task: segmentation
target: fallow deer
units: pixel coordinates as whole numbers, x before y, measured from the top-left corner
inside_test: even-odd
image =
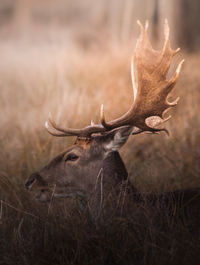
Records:
[[[163,48],[160,52],[153,49],[148,38],[148,23],[146,23],[145,28],[138,22],[140,29],[140,36],[137,41],[136,47],[133,58],[131,68],[133,91],[133,103],[129,110],[122,116],[112,121],[106,121],[102,104],[101,109],[101,124],[93,124],[81,129],[65,128],[59,125],[50,117],[45,125],[50,134],[58,137],[73,136],[77,137],[74,144],[56,157],[46,166],[40,171],[32,174],[25,184],[27,189],[35,191],[36,197],[39,201],[47,201],[53,196],[58,198],[83,197],[89,201],[96,196],[96,201],[100,206],[104,197],[114,193],[120,194],[119,186],[123,184],[130,189],[133,195],[137,200],[141,194],[128,182],[128,175],[126,169],[118,151],[126,142],[130,136],[144,132],[156,133],[162,131],[168,132],[163,128],[157,128],[161,123],[168,120],[170,117],[164,119],[164,115],[169,108],[176,106],[178,99],[173,102],[169,102],[167,98],[177,81],[179,77],[184,60],[180,62],[171,79],[167,80],[167,74],[173,58],[179,50],[172,50],[170,46],[169,35],[169,29],[167,21],[165,21],[164,30],[164,35],[165,39]],[[187,199],[191,199],[194,193],[189,191],[184,193]],[[177,196],[181,192],[177,191],[172,193],[172,197]],[[148,197],[153,199],[153,196]]]

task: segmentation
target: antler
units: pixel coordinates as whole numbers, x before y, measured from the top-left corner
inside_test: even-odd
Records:
[[[48,121],[46,121],[45,126],[47,130],[51,135],[59,137],[70,136],[76,136],[86,138],[90,138],[92,134],[97,133],[102,133],[106,131],[106,128],[101,125],[95,125],[92,120],[91,123],[91,125],[81,129],[64,128],[61,126],[56,124],[52,119],[50,114],[49,117]]]
[[[167,119],[163,119],[164,113],[170,108],[176,105],[179,99],[178,97],[174,102],[171,103],[167,101],[168,94],[171,92],[179,76],[184,60],[180,62],[174,74],[169,81],[166,77],[174,55],[179,51],[179,47],[177,50],[172,50],[170,46],[169,35],[169,28],[167,20],[165,20],[164,31],[165,40],[163,48],[160,52],[153,49],[148,38],[148,23],[146,21],[145,30],[139,21],[137,22],[140,27],[140,36],[137,42],[132,64],[132,81],[134,97],[134,101],[128,112],[119,118],[106,123],[103,107],[103,104],[101,108],[101,124],[108,130],[127,125],[137,127],[143,131],[149,131],[153,132],[165,130],[166,129],[156,129],[155,126],[169,119],[170,115]],[[147,119],[151,117],[153,119]]]
[[[129,110],[121,117],[106,123],[103,107],[103,104],[101,107],[101,124],[95,124],[91,121],[91,125],[81,129],[64,128],[56,124],[51,117],[48,120],[45,125],[49,133],[55,136],[75,136],[87,138],[90,138],[92,134],[99,133],[104,133],[123,126],[128,126],[137,127],[138,129],[133,131],[132,134],[137,134],[146,131],[154,132],[161,131],[168,131],[165,129],[159,129],[154,127],[157,125],[168,120],[171,116],[165,119],[163,117],[165,112],[170,108],[175,106],[180,98],[178,98],[172,103],[168,102],[167,97],[172,90],[180,74],[184,59],[180,62],[175,72],[169,81],[166,77],[174,56],[180,49],[172,50],[170,46],[169,35],[169,28],[167,20],[165,21],[164,30],[165,42],[162,51],[157,51],[153,49],[148,38],[148,22],[146,22],[145,29],[139,21],[137,22],[140,27],[140,36],[137,42],[131,66],[132,80],[134,99],[133,103]]]
[[[99,133],[105,133],[111,130],[108,130],[100,124],[100,125],[92,123],[94,122],[92,121],[91,120],[91,125],[81,129],[64,128],[54,122],[50,114],[49,115],[48,121],[45,122],[45,126],[48,132],[52,135],[58,137],[73,136],[77,136],[80,138],[90,138],[92,134]],[[134,129],[132,132],[132,134],[138,134],[142,131],[139,129]]]

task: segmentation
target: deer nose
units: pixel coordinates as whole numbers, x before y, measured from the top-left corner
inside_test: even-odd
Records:
[[[35,180],[35,178],[34,177],[30,177],[25,183],[26,190],[27,188],[29,190],[32,184]]]
[[[27,181],[26,180],[25,185],[26,189],[30,190],[32,188],[33,184],[35,185],[34,183],[36,183],[36,187],[37,186],[41,186],[39,187],[45,186],[47,185],[43,178],[41,177],[40,173],[36,172],[32,174],[31,175]]]
[[[41,177],[37,172],[32,174],[31,175],[27,181],[26,180],[25,185],[26,189],[30,190],[32,185],[36,180],[41,179]]]

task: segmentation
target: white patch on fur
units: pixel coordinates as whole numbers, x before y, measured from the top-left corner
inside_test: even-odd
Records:
[[[106,145],[106,149],[109,151],[118,151],[126,142],[131,134],[133,129],[131,128],[127,129],[129,130],[124,130],[124,128],[116,132],[116,133],[113,140],[112,140]]]

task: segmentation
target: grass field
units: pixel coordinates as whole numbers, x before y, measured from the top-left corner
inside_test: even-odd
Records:
[[[108,120],[116,117],[126,111],[132,100],[132,94],[130,70],[130,60],[134,46],[119,46],[108,43],[105,47],[95,46],[85,50],[75,45],[63,43],[43,43],[14,42],[9,40],[0,43],[0,105],[1,109],[0,114],[0,223],[0,264],[14,265],[19,264],[159,264],[197,264],[200,259],[200,243],[198,238],[191,232],[190,227],[185,220],[176,220],[158,209],[133,205],[132,212],[127,212],[120,217],[113,215],[107,220],[98,224],[92,223],[77,209],[69,210],[66,205],[60,205],[57,209],[54,204],[42,205],[35,202],[24,187],[24,182],[32,172],[38,170],[45,165],[57,154],[73,142],[72,138],[60,139],[53,138],[45,131],[44,124],[50,111],[58,122],[66,126],[81,127],[89,124],[91,119],[98,123],[100,106],[103,102]],[[176,65],[180,57],[184,57],[186,61],[180,79],[172,96],[181,96],[177,109],[171,110],[172,118],[166,125],[170,132],[169,137],[164,134],[156,135],[143,134],[131,138],[121,152],[133,184],[141,191],[159,192],[185,188],[200,187],[200,118],[199,114],[200,88],[199,68],[200,64],[200,54],[190,54],[182,53],[175,61]]]

